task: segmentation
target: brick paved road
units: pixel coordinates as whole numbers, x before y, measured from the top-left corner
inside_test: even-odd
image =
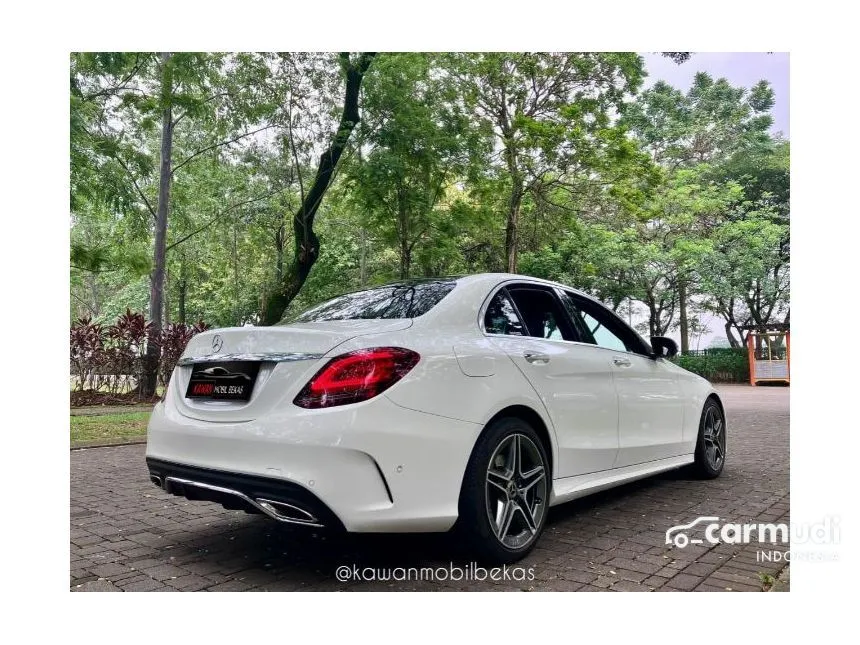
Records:
[[[680,550],[664,546],[665,529],[673,525],[688,522],[701,515],[715,515],[728,522],[789,522],[789,389],[783,388],[728,386],[720,388],[728,415],[728,461],[722,477],[711,482],[694,481],[679,473],[663,475],[554,508],[540,544],[520,565],[533,568],[533,581],[338,582],[334,574],[339,565],[386,567],[428,567],[469,566],[451,537],[443,536],[366,536],[343,539],[324,539],[292,532],[262,517],[226,510],[208,502],[191,502],[162,493],[149,482],[142,445],[71,451],[71,506],[70,585],[72,590],[172,591],[177,590],[446,590],[685,591],[761,591],[761,574],[777,575],[783,564],[756,562],[757,546],[689,546]]]

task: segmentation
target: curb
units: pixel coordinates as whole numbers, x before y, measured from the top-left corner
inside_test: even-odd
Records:
[[[70,450],[75,450],[95,448],[123,446],[128,445],[138,445],[146,443],[146,435],[141,435],[121,439],[90,441],[71,442],[70,446]]]
[[[151,413],[154,406],[147,404],[138,404],[140,405],[94,406],[88,406],[70,407],[70,416],[98,416],[122,414],[147,413]]]

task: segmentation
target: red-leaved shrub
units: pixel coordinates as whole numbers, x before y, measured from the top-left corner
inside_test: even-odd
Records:
[[[109,377],[106,384],[109,392],[116,393],[128,389],[131,384],[131,378],[136,380],[140,378],[146,344],[147,335],[153,323],[145,321],[144,314],[128,310],[120,316],[115,323],[107,328],[107,334],[109,341],[107,349],[107,362]]]
[[[76,380],[75,384],[76,390],[97,389],[100,385],[97,374],[99,366],[104,360],[104,347],[105,333],[101,325],[93,322],[89,316],[78,320],[73,324],[70,330],[70,361],[71,371]]]
[[[164,327],[161,340],[161,359],[159,368],[161,381],[166,387],[174,370],[176,363],[192,337],[208,328],[204,322],[201,321],[193,325],[189,325],[181,323],[170,323]]]
[[[77,320],[70,328],[70,368],[74,381],[74,387],[77,391],[92,390],[116,394],[132,390],[141,378],[149,333],[152,325],[143,314],[127,309],[114,324],[105,328],[88,317]],[[201,321],[193,325],[174,323],[165,325],[160,338],[161,357],[158,369],[160,379],[166,388],[178,359],[192,337],[209,327]]]

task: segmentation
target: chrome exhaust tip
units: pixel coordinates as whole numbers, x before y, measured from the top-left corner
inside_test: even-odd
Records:
[[[312,525],[321,526],[320,522],[317,518],[307,511],[301,508],[288,503],[260,498],[256,498],[255,500],[259,506],[266,510],[269,514],[282,521]]]
[[[288,503],[261,498],[252,498],[241,491],[208,483],[186,479],[170,475],[164,479],[164,489],[169,493],[176,493],[183,494],[190,499],[196,499],[184,492],[188,487],[207,491],[210,497],[200,497],[212,501],[222,501],[218,498],[225,496],[237,498],[266,515],[281,522],[321,528],[325,528],[324,524],[308,511]],[[157,476],[151,475],[152,482],[161,481]]]
[[[157,487],[162,488],[162,481],[160,475],[150,474],[150,481],[157,486]]]

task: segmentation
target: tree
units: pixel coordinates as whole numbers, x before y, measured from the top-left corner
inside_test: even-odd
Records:
[[[682,327],[689,336],[703,308],[722,315],[735,344],[742,341],[744,324],[789,317],[789,145],[764,133],[767,92],[739,97],[738,89],[701,79],[696,97],[657,86],[652,95],[634,96],[640,60],[625,54],[387,54],[382,56],[311,53],[172,54],[166,67],[159,53],[73,54],[71,61],[70,317],[109,323],[128,308],[143,312],[157,297],[152,288],[161,281],[161,324],[202,319],[216,327],[275,321],[292,312],[343,292],[403,277],[505,271],[515,255],[516,269],[574,285],[598,297],[621,314],[640,301],[649,316],[641,331],[657,335]],[[163,182],[162,159],[170,162],[169,181]],[[511,208],[516,185],[520,185],[518,210]],[[170,124],[170,154],[161,155]]]
[[[701,259],[701,272],[710,307],[725,318],[727,339],[734,348],[742,346],[746,339],[745,325],[763,326],[788,316],[790,289],[789,265],[782,251],[782,242],[787,233],[787,226],[773,221],[772,214],[765,209],[748,211],[743,218],[725,222],[714,232],[711,251]],[[737,339],[732,331],[739,333]]]
[[[171,181],[172,181],[173,132],[175,127],[173,112],[174,70],[171,63],[172,53],[162,51],[160,73],[161,77],[160,91],[161,131],[160,160],[158,186],[158,197],[155,218],[155,225],[153,251],[153,270],[151,280],[150,303],[150,317],[151,325],[147,340],[147,349],[145,358],[143,379],[139,386],[142,396],[149,397],[155,394],[160,354],[163,313],[163,303],[166,255],[166,245]]]
[[[594,223],[574,220],[569,224],[569,229],[563,236],[555,235],[554,240],[536,252],[528,251],[522,254],[521,267],[525,274],[561,282],[590,293],[616,310],[625,300],[638,294],[638,285],[635,281],[635,263],[638,241],[632,230],[618,231],[603,223]]]
[[[706,306],[724,318],[727,338],[732,346],[741,346],[746,338],[745,324],[765,325],[774,322],[788,322],[790,313],[790,163],[788,142],[777,140],[737,154],[708,173],[713,181],[731,182],[743,187],[744,198],[739,207],[731,211],[712,235],[712,250],[703,260],[699,273],[702,277]]]
[[[261,324],[274,324],[280,320],[286,308],[303,286],[319,256],[320,242],[313,228],[315,219],[323,198],[331,183],[339,161],[345,150],[352,132],[360,120],[359,101],[362,80],[374,57],[374,53],[362,53],[354,59],[347,53],[342,53],[339,58],[342,71],[345,77],[345,88],[342,113],[336,130],[327,149],[320,155],[314,180],[306,192],[302,188],[302,201],[293,218],[294,242],[294,254],[293,261],[267,302]]]
[[[694,167],[676,170],[652,203],[653,212],[649,218],[649,239],[658,240],[662,248],[662,262],[665,266],[665,276],[672,276],[668,281],[676,292],[668,302],[677,302],[678,312],[678,327],[681,333],[683,351],[688,351],[689,328],[693,325],[698,325],[698,321],[688,316],[688,293],[696,291],[699,283],[700,258],[709,251],[708,238],[720,223],[744,197],[742,187],[733,181],[717,182],[709,180],[710,167],[705,163]]]
[[[585,189],[581,179],[592,180],[594,171],[601,168],[600,154],[608,147],[623,153],[634,154],[635,150],[611,125],[611,111],[620,108],[625,94],[636,90],[643,76],[642,58],[632,53],[484,53],[450,55],[446,71],[454,78],[465,109],[471,113],[478,128],[493,139],[495,149],[486,162],[503,181],[507,192],[505,246],[507,270],[516,273],[521,209],[526,196],[545,190],[550,185],[576,192]]]
[[[692,86],[685,94],[661,81],[641,93],[634,102],[624,104],[623,121],[643,144],[655,161],[671,169],[703,163],[715,163],[726,159],[740,150],[751,149],[769,140],[768,131],[773,122],[770,111],[774,103],[774,93],[768,82],[763,80],[751,88],[734,87],[724,78],[714,80],[706,71],[695,74]]]
[[[73,97],[77,88],[77,99],[73,101],[73,121],[77,115],[79,136],[73,137],[88,154],[72,155],[72,174],[85,182],[96,159],[123,188],[112,192],[122,197],[111,204],[145,217],[152,236],[152,269],[150,279],[149,313],[152,324],[148,335],[144,374],[139,386],[141,396],[152,396],[157,386],[160,339],[163,323],[168,234],[171,205],[171,187],[178,171],[205,157],[218,154],[219,150],[261,130],[242,131],[248,120],[244,111],[231,109],[229,93],[223,91],[223,56],[218,54],[164,53],[157,55],[148,54],[122,57],[83,54],[72,56]],[[75,193],[86,197],[87,190]]]
[[[160,121],[160,142],[157,201],[154,211],[153,266],[150,291],[149,314],[151,324],[148,335],[143,375],[138,387],[143,398],[154,395],[157,384],[164,316],[165,273],[167,261],[167,240],[172,182],[177,171],[198,158],[249,135],[245,132],[234,137],[229,130],[231,124],[222,123],[217,117],[217,100],[225,97],[220,91],[221,56],[215,55],[161,52],[159,59],[156,97],[133,98],[129,103],[135,105],[144,123],[157,115]],[[198,147],[178,161],[174,163],[174,135],[181,122],[186,119],[195,123],[191,138],[201,139]]]
[[[726,79],[714,80],[708,73],[700,72],[695,75],[692,87],[685,94],[661,81],[642,93],[635,101],[624,106],[622,122],[629,127],[657,163],[661,164],[671,172],[705,163],[717,165],[731,157],[761,146],[769,140],[768,130],[773,123],[769,112],[774,102],[774,94],[767,81],[761,81],[749,90],[741,87],[732,87]],[[676,282],[681,342],[681,352],[687,352],[689,344],[688,304],[694,289],[693,278],[682,266]]]
[[[769,139],[750,149],[737,152],[724,162],[711,168],[709,180],[719,182],[734,182],[743,186],[744,195],[747,201],[767,207],[767,212],[775,223],[788,224],[790,217],[790,142],[779,139]],[[785,237],[781,244],[784,257],[788,259],[790,242],[788,227],[785,227]]]
[[[387,242],[398,248],[401,279],[410,277],[416,247],[444,224],[445,213],[439,208],[444,199],[449,182],[464,175],[469,153],[466,124],[449,107],[445,100],[446,82],[432,73],[433,57],[421,54],[393,54],[380,59],[365,84],[364,124],[360,145],[369,150],[352,164],[349,173],[349,188],[355,204],[364,215],[365,222]]]

